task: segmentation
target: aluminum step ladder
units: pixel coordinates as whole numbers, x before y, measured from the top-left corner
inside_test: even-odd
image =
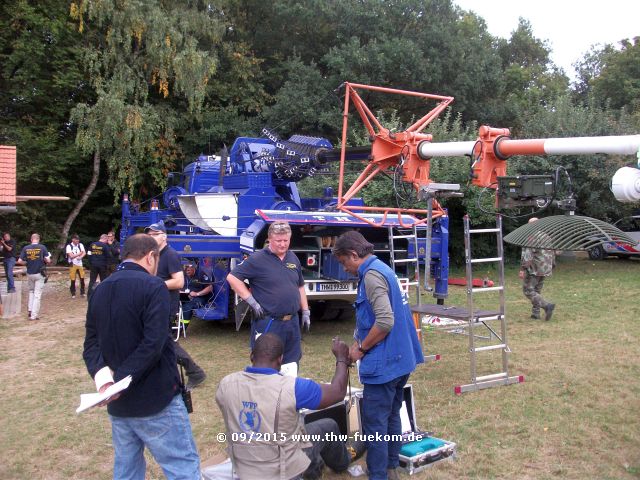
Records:
[[[467,314],[470,362],[471,383],[454,387],[454,393],[459,394],[498,386],[524,382],[524,376],[509,376],[508,365],[508,356],[511,351],[508,345],[505,305],[504,258],[502,232],[502,218],[498,214],[496,218],[496,228],[471,229],[469,215],[464,215],[464,228],[465,258],[467,294]],[[472,258],[471,237],[478,234],[495,234],[497,246],[497,256],[489,258]],[[496,264],[498,272],[498,286],[473,287],[473,266],[479,264]],[[484,375],[478,375],[478,354],[497,350],[501,351],[501,372]],[[497,291],[499,295],[499,309],[494,311],[474,309],[474,295]],[[479,337],[476,333],[476,329],[485,327],[489,332],[489,337]],[[475,341],[479,338],[488,339],[492,344],[477,346]]]
[[[430,241],[430,227],[431,221],[426,224],[414,225],[409,229],[402,229],[394,230],[394,227],[388,227],[388,231],[390,258],[390,266],[397,275],[399,270],[404,270],[406,277],[397,276],[401,287],[409,297],[411,287],[414,289],[418,308],[421,306],[421,287],[420,254],[419,245],[421,239],[426,239],[428,245]],[[425,352],[424,337],[422,333],[422,318],[420,314],[415,311],[413,306],[412,311],[412,316],[417,335],[420,341],[423,352]],[[413,244],[413,253],[411,256],[408,248],[405,250],[398,247],[397,241],[405,241],[407,246]],[[441,356],[437,354],[424,355],[425,362],[440,360]],[[430,268],[430,253],[427,258],[426,254],[424,260],[425,269],[428,272]],[[413,279],[408,276],[411,271],[410,266],[413,266]],[[398,258],[398,254],[406,252],[405,258]],[[431,252],[428,247],[426,252]]]
[[[418,255],[419,249],[419,232],[425,232],[427,227],[414,225],[412,228],[402,229],[396,229],[390,225],[388,228],[389,250],[390,256],[390,266],[394,271],[398,277],[402,289],[408,296],[412,287],[415,293],[418,305],[421,303],[420,274],[420,260]],[[405,240],[407,248],[400,248],[397,242],[400,240]],[[413,253],[411,256],[408,246],[413,244]],[[409,267],[413,267],[413,278],[410,278],[411,268]],[[397,275],[400,270],[403,270],[404,276]],[[402,258],[398,258],[399,254],[407,254]]]

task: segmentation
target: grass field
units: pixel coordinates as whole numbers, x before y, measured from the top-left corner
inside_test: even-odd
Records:
[[[543,292],[558,305],[550,323],[529,319],[530,306],[522,294],[516,268],[507,268],[507,310],[511,375],[525,375],[525,383],[454,396],[453,386],[470,382],[467,336],[425,330],[426,353],[441,353],[442,360],[421,366],[412,376],[419,426],[458,444],[458,460],[439,464],[412,478],[427,479],[471,478],[547,479],[552,478],[640,479],[640,262],[611,259],[597,263],[580,259],[559,263]],[[25,316],[4,321],[0,333],[0,379],[2,383],[0,438],[0,479],[110,479],[112,456],[110,425],[105,411],[101,409],[77,416],[75,412],[80,393],[92,391],[92,384],[81,359],[86,304],[81,299],[69,300],[65,283],[48,282],[40,322],[28,322]],[[195,412],[191,417],[196,441],[204,460],[225,447],[216,442],[216,434],[222,431],[222,421],[214,400],[216,386],[221,377],[246,365],[248,361],[248,329],[237,333],[233,326],[195,321],[182,343],[209,375],[207,382],[193,392]],[[329,341],[335,334],[350,340],[353,330],[353,320],[315,323],[304,338],[301,374],[318,380],[329,381],[334,370]],[[448,304],[464,306],[466,301],[463,287],[452,287]],[[163,478],[157,466],[151,462],[149,478]],[[350,479],[348,474],[325,473],[326,479]],[[352,384],[359,384],[352,373]]]

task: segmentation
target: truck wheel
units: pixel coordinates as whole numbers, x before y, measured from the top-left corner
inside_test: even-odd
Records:
[[[588,251],[589,257],[592,260],[602,260],[607,257],[607,253],[604,250],[601,245],[597,245],[599,246],[594,247]]]

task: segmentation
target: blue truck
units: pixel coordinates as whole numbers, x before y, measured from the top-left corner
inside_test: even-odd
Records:
[[[229,151],[216,156],[200,156],[181,172],[169,174],[168,188],[159,196],[138,204],[124,194],[122,206],[121,242],[150,224],[163,220],[167,228],[168,242],[187,263],[195,263],[198,269],[207,273],[213,284],[213,291],[205,306],[195,311],[194,316],[207,321],[232,320],[238,300],[225,280],[228,272],[246,256],[264,247],[269,224],[278,220],[287,220],[292,228],[291,250],[299,257],[305,278],[306,290],[314,317],[332,318],[348,310],[356,295],[357,280],[346,273],[330,251],[338,235],[350,229],[358,229],[375,247],[375,255],[396,267],[397,275],[409,284],[415,277],[416,263],[397,259],[420,258],[423,265],[426,248],[426,237],[412,241],[411,226],[421,222],[415,217],[403,214],[402,221],[377,214],[359,212],[358,216],[381,226],[376,226],[334,208],[337,200],[331,188],[325,188],[323,196],[316,198],[301,197],[296,182],[327,170],[331,162],[338,160],[337,152],[327,139],[297,135],[283,141],[266,130],[262,138],[238,137]],[[448,216],[434,219],[431,238],[431,274],[434,296],[440,304],[447,295],[448,271]],[[355,149],[347,153],[350,161],[364,160],[369,152]],[[353,199],[350,204],[355,207],[363,205],[362,199]]]

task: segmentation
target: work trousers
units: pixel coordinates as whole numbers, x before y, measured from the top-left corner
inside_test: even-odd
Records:
[[[28,304],[28,310],[31,312],[30,317],[31,321],[37,319],[41,305],[42,292],[45,284],[44,277],[39,273],[28,275],[28,287],[29,291]]]
[[[533,275],[525,273],[525,276],[523,280],[523,294],[532,302],[532,315],[540,316],[540,308],[545,308],[549,303],[543,297],[541,293],[544,285],[544,281],[546,277]]]
[[[401,444],[399,437],[402,433],[400,411],[403,399],[403,389],[409,377],[408,373],[383,384],[365,384],[363,392],[362,419],[362,425],[367,444],[367,456],[366,461],[370,480],[387,480],[387,469],[393,469],[399,466],[399,455]],[[396,436],[394,440],[391,436]]]

